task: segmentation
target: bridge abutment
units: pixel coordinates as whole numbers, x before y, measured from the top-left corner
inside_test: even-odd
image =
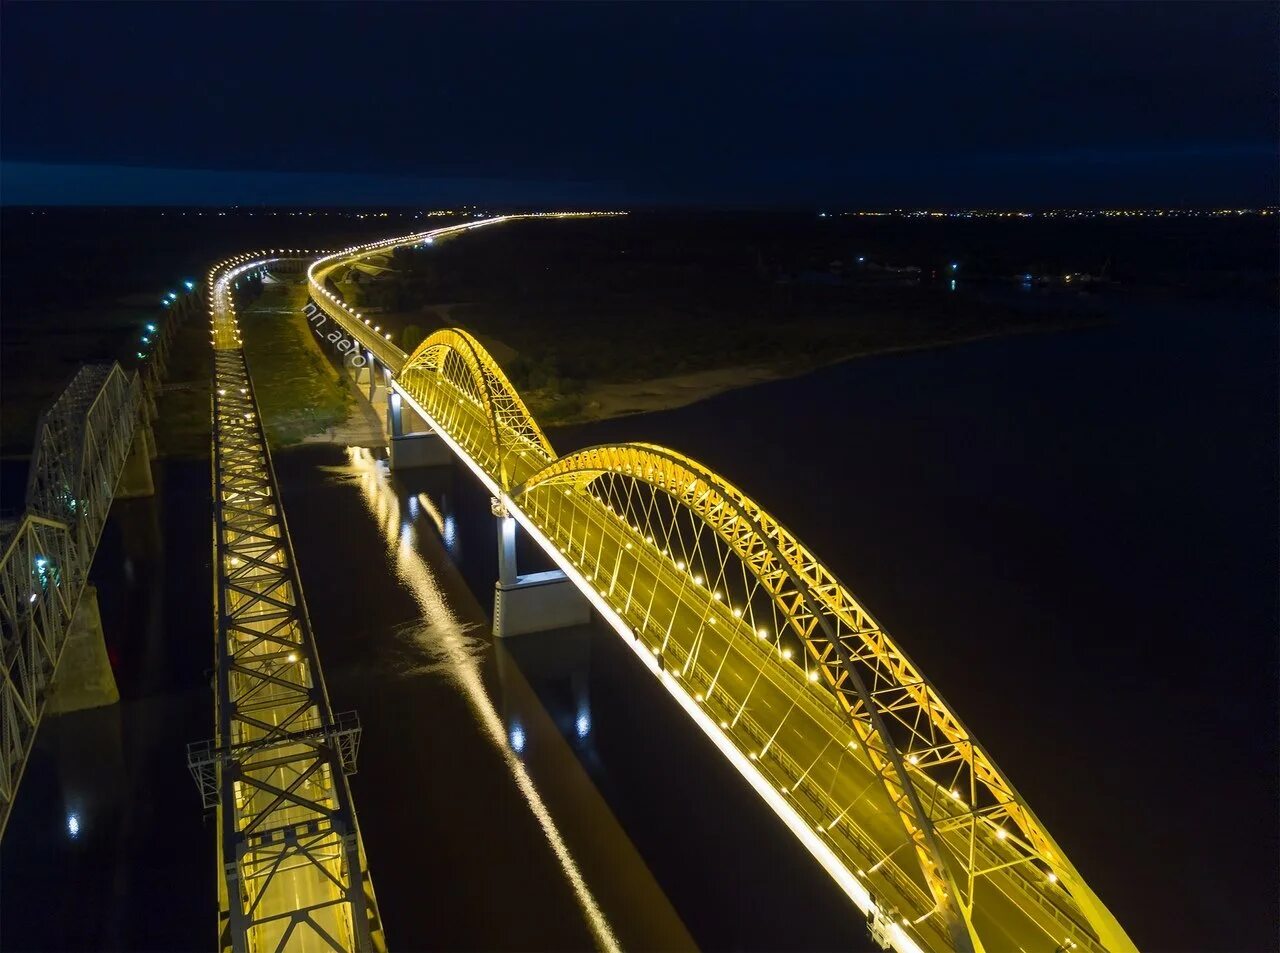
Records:
[[[515,542],[517,527],[514,519],[494,500],[494,509],[498,525],[499,578],[496,584],[493,617],[493,634],[502,638],[585,624],[591,619],[591,605],[562,570],[552,570],[521,575],[517,571]]]
[[[106,648],[95,586],[86,584],[71,625],[46,706],[46,714],[56,715],[109,705],[119,701],[119,693]]]
[[[155,439],[149,420],[140,420],[136,426],[132,444],[120,477],[116,495],[117,499],[128,499],[152,496],[155,490],[151,467]]]
[[[154,430],[151,421],[155,416],[145,416],[139,422],[138,426],[141,432],[146,448],[147,455],[149,460],[155,460],[158,456],[158,448]]]
[[[365,359],[365,367],[354,367],[356,384],[365,395],[367,400],[372,403],[376,387],[376,381],[378,370],[376,358],[367,350],[364,355]]]

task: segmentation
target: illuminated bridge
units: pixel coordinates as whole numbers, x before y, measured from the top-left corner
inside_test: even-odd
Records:
[[[129,375],[116,363],[84,364],[39,421],[29,467],[24,509],[16,519],[0,522],[0,838],[4,833],[42,719],[49,710],[65,711],[111,703],[119,699],[106,653],[95,590],[88,578],[113,502],[118,499],[148,496],[154,491],[149,460],[156,454],[151,422],[156,413],[155,394],[176,321],[191,309],[191,296],[171,293],[165,301],[166,315],[142,333],[152,361]]]
[[[729,481],[681,453],[648,444],[599,446],[559,457],[498,364],[472,336],[461,330],[438,330],[408,356],[389,343],[389,335],[325,287],[334,270],[402,246],[423,245],[515,217],[491,219],[346,249],[315,261],[309,272],[314,304],[358,343],[354,360],[369,365],[371,394],[380,379],[388,389],[393,469],[398,441],[416,440],[437,448],[402,460],[440,463],[442,449],[465,464],[490,491],[498,518],[500,578],[496,589],[495,630],[502,634],[562,624],[575,603],[588,604],[620,635],[698,727],[838,883],[881,946],[903,951],[1135,951],[1134,945],[987,752],[932,683],[844,584],[764,508]],[[551,557],[559,571],[520,577],[515,571],[513,540],[517,524]],[[418,417],[426,432],[409,436],[406,421]],[[518,598],[526,588],[557,596]]]
[[[219,950],[227,951],[385,950],[386,945],[347,778],[354,771],[361,727],[354,713],[333,713],[327,695],[274,472],[236,319],[233,295],[239,277],[281,260],[277,257],[243,256],[216,265],[207,278],[215,372],[212,406],[213,541],[215,664],[215,738],[188,746],[188,763],[207,807],[217,811],[219,861]]]

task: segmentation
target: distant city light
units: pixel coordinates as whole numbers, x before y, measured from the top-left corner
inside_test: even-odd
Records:
[[[585,711],[578,713],[575,723],[576,732],[579,739],[585,739],[589,733],[591,728],[591,722],[589,713]]]
[[[510,730],[510,743],[513,750],[518,754],[524,751],[526,743],[526,737],[523,728],[518,724],[514,724]]]
[[[66,823],[68,835],[73,839],[78,837],[81,829],[80,819],[76,813],[68,813]]]
[[[932,210],[925,209],[861,210],[838,213],[842,216],[862,217],[943,218],[963,219],[988,218],[1010,219],[1057,218],[1218,218],[1252,216],[1270,216],[1280,214],[1280,208],[1272,206],[1260,208],[1225,209],[1095,209],[1002,210],[992,209]]]

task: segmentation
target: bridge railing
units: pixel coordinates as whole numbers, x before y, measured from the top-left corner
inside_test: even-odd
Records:
[[[398,375],[408,358],[407,354],[390,341],[388,332],[375,328],[376,321],[325,287],[324,278],[333,267],[378,254],[391,252],[397,247],[426,243],[486,226],[525,219],[607,217],[625,214],[614,212],[550,212],[496,216],[349,247],[317,259],[308,269],[309,290],[313,302],[330,318],[372,353],[378,361]]]
[[[393,374],[399,372],[407,359],[407,354],[388,339],[387,332],[375,332],[369,319],[365,318],[362,313],[347,305],[344,301],[313,281],[310,288],[312,301],[326,316],[344,330],[366,350],[370,351],[378,362],[391,369]]]
[[[488,460],[474,408],[464,401],[423,411],[426,395],[412,387],[403,391],[503,503],[519,511],[532,502],[522,496],[532,487],[563,481],[565,497],[600,473],[627,474],[619,480],[642,480],[678,514],[635,505],[625,486],[610,501],[627,507],[641,544],[659,537],[685,546],[687,528],[693,543],[681,552],[674,595],[679,602],[688,575],[696,586],[713,577],[724,580],[727,568],[742,568],[741,586],[731,593],[745,621],[759,607],[772,615],[771,624],[751,630],[799,644],[806,679],[827,685],[841,710],[822,709],[817,718],[820,739],[825,720],[835,719],[844,737],[852,727],[914,850],[932,902],[912,898],[917,922],[939,911],[947,921],[946,945],[966,949],[982,947],[979,928],[1000,936],[1006,918],[1026,916],[1027,935],[1069,936],[1055,943],[1130,951],[1135,947],[972,734],[910,658],[821,561],[759,505],[699,463],[664,449],[645,445],[594,448],[556,459],[522,485],[508,481],[501,439]],[[326,260],[352,259],[425,237],[426,233],[349,249]],[[323,289],[338,308],[345,327],[364,338],[369,320]],[[554,540],[557,519],[530,518],[518,516],[533,533]],[[591,584],[602,568],[598,565],[574,581],[595,599]],[[568,572],[569,549],[542,541]],[[708,527],[705,545],[718,547],[709,564],[699,542]],[[979,889],[993,906],[976,910]],[[839,822],[844,813],[828,814],[824,823]],[[794,644],[780,650],[790,659]],[[1009,900],[1022,911],[1010,914]],[[621,632],[635,621],[617,623]],[[655,577],[650,606],[658,593]]]
[[[586,534],[576,539],[573,521],[566,528],[542,498],[520,496],[526,513],[559,549],[641,637],[652,634],[661,640],[650,647],[669,673],[685,682],[695,700],[722,715],[721,730],[794,806],[852,872],[870,873],[887,880],[896,906],[918,923],[915,929],[939,927],[940,921],[928,919],[936,904],[893,858],[894,844],[877,844],[851,819],[850,805],[838,803],[825,788],[812,782],[811,772],[786,753],[777,732],[758,724],[741,701],[726,691],[718,676],[713,677],[680,640],[671,637],[674,615],[630,611],[632,601],[614,602],[621,560],[597,548]],[[975,866],[999,880],[1002,890],[1016,894],[1023,909],[1034,909],[1081,950],[1104,953],[1090,927],[1058,885],[1033,874],[1010,845],[981,829],[973,843],[965,838],[950,846],[955,850],[973,847]],[[820,732],[840,749],[851,732],[829,691],[809,681],[795,664],[781,660],[775,643],[748,636],[732,640],[733,648],[748,660],[748,668],[781,689],[795,709],[802,710]],[[967,818],[963,807],[951,793],[924,776],[919,781],[933,792],[930,803],[945,839]],[[657,578],[674,558],[644,545],[626,546],[638,574],[640,568]],[[738,622],[708,588],[694,587],[683,591],[692,600],[701,592],[703,626],[719,610],[719,630]],[[632,529],[623,515],[592,494],[574,497],[579,504],[594,507],[594,523],[613,523],[620,530]],[[938,944],[948,947],[948,940],[939,933]],[[794,796],[803,792],[807,805]],[[903,838],[897,848],[910,847]],[[691,634],[696,647],[700,635]]]

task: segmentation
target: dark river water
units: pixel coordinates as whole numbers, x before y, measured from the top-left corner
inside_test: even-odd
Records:
[[[1143,950],[1270,950],[1276,937],[1276,371],[1275,315],[1260,306],[1131,296],[1106,302],[1116,320],[1103,327],[858,360],[804,377],[725,394],[688,408],[552,432],[557,450],[636,438],[667,445],[700,459],[757,498],[823,557],[917,660],[978,735]],[[493,643],[487,632],[497,557],[485,492],[460,468],[387,475],[369,453],[325,446],[280,454],[276,464],[334,708],[359,710],[364,727],[359,773],[351,780],[389,940],[394,949],[704,948],[745,950],[871,948],[860,923],[835,887],[711,748],[611,631],[593,627]],[[214,833],[185,767],[185,743],[212,734],[208,465],[168,463],[158,498],[118,504],[94,570],[122,704],[46,722],[0,855],[0,940],[6,949],[209,948],[214,936]]]

